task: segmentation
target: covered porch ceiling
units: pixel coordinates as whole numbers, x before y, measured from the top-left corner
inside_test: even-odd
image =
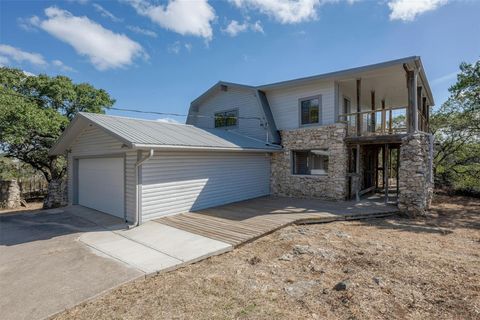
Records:
[[[382,100],[385,100],[385,108],[396,107],[404,107],[408,105],[408,92],[406,76],[406,72],[402,64],[392,65],[381,69],[371,70],[337,78],[335,79],[339,86],[339,90],[342,96],[351,100],[351,105],[356,107],[357,91],[357,79],[360,79],[360,103],[362,111],[372,110],[372,92],[374,92],[374,103],[375,109],[382,109]],[[423,77],[418,77],[418,86],[426,87]],[[427,97],[428,104],[432,105],[430,99],[424,90],[423,95]]]

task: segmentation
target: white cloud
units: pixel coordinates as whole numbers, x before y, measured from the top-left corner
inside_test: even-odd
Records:
[[[46,62],[41,54],[28,52],[22,50],[8,45],[0,44],[0,54],[3,58],[3,62],[7,62],[11,59],[19,63],[26,62],[36,66],[46,66],[48,62]]]
[[[62,71],[69,72],[75,72],[76,70],[69,66],[64,64],[62,61],[58,60],[53,60],[52,63],[52,65],[58,68]]]
[[[413,21],[417,16],[422,14],[426,12],[434,10],[446,4],[450,0],[392,0],[388,2],[388,5],[391,10],[390,16],[390,20],[394,20]]]
[[[93,6],[97,12],[98,12],[104,17],[110,19],[115,22],[120,22],[124,20],[122,19],[117,17],[112,13],[100,5],[96,3],[94,3]]]
[[[213,33],[211,23],[215,18],[215,10],[208,4],[207,0],[198,0],[194,1],[182,0],[170,0],[166,6],[162,5],[155,5],[146,0],[127,0],[134,8],[138,14],[148,17],[154,22],[166,29],[173,31],[182,35],[190,35],[202,37],[208,40],[212,39]]]
[[[317,8],[325,2],[332,2],[327,0],[231,0],[232,3],[239,8],[257,10],[273,18],[277,21],[283,24],[287,24],[296,23],[313,20],[317,18]]]
[[[122,67],[132,64],[133,60],[138,56],[148,57],[141,45],[122,34],[115,33],[84,16],[80,17],[72,15],[70,12],[54,7],[50,7],[44,10],[48,19],[38,21],[38,26],[58,39],[71,45],[80,55],[87,56],[92,64],[99,70],[104,70]]]
[[[161,118],[157,119],[157,121],[165,123],[177,124],[181,123],[180,122],[172,118],[168,118],[169,117],[165,118]]]
[[[156,33],[153,31],[141,28],[137,26],[132,26],[130,25],[126,27],[129,30],[135,32],[135,33],[144,35],[155,38],[157,37],[157,33]]]
[[[259,32],[263,33],[264,31],[260,21],[256,21],[255,23],[249,23],[247,20],[242,23],[237,22],[239,21],[233,20],[227,25],[227,27],[223,29],[222,28],[222,32],[226,33],[232,37],[236,37],[239,33],[244,32],[250,30],[254,32]]]
[[[193,47],[191,43],[185,43],[184,45],[185,49],[189,52],[191,52]]]
[[[10,62],[10,61],[7,57],[3,56],[0,56],[0,66],[4,66],[9,64]]]
[[[180,41],[175,41],[175,42],[169,45],[168,44],[167,51],[170,53],[178,54],[179,53],[181,49],[181,45]]]
[[[460,71],[457,71],[450,73],[437,78],[431,81],[431,83],[432,85],[436,85],[447,82],[452,82],[456,79],[459,72]]]

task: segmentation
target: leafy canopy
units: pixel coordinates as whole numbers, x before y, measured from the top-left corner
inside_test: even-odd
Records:
[[[457,82],[449,90],[451,94],[449,98],[432,117],[431,124],[437,143],[434,161],[436,169],[436,185],[452,188],[457,191],[480,195],[480,59],[476,62],[472,64],[462,63],[460,67],[460,72],[457,77]]]
[[[35,169],[43,173],[47,181],[62,178],[65,173],[65,158],[47,155],[49,150],[69,123],[78,112],[85,112],[104,113],[105,109],[111,107],[115,102],[105,90],[95,88],[89,84],[84,83],[78,84],[73,83],[68,77],[60,76],[51,77],[47,75],[30,76],[18,69],[4,67],[0,69],[0,147],[6,156],[16,158],[30,165]]]

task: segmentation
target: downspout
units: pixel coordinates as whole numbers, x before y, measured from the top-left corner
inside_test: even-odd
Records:
[[[133,226],[134,227],[135,227],[139,226],[140,222],[140,216],[141,210],[139,200],[139,191],[140,193],[139,186],[139,180],[140,170],[139,170],[141,165],[153,157],[154,153],[154,149],[150,149],[149,151],[149,155],[144,158],[139,160],[135,163],[136,179],[136,203],[135,218],[135,222]]]

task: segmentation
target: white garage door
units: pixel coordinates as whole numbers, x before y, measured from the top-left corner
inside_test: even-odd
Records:
[[[79,159],[78,168],[78,203],[83,206],[87,207],[113,215],[122,218],[124,217],[124,158],[116,157],[118,158],[101,158]]]
[[[162,216],[206,208],[266,195],[270,193],[269,183],[270,177],[270,155],[262,153],[225,152],[165,152],[159,153],[142,165],[142,220],[144,221]]]

